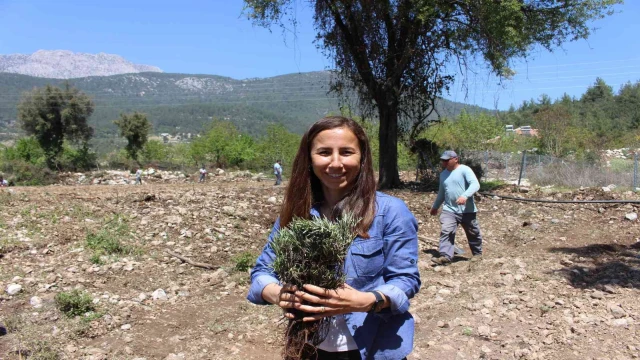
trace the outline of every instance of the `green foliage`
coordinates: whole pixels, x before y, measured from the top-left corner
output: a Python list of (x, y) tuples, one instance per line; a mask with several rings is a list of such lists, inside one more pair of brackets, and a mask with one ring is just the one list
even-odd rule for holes
[(234, 266), (234, 270), (240, 272), (246, 272), (256, 261), (256, 256), (249, 252), (243, 252), (233, 257)]
[(45, 165), (45, 153), (35, 138), (30, 136), (18, 139), (13, 147), (6, 147), (2, 152), (2, 161), (12, 161), (19, 160), (34, 165)]
[(272, 265), (274, 270), (278, 275), (282, 283), (296, 285), (299, 289), (305, 284), (312, 284), (329, 289), (334, 289), (344, 283), (344, 275), (342, 271), (342, 265), (348, 249), (355, 236), (354, 230), (357, 220), (350, 215), (345, 215), (340, 220), (333, 222), (325, 218), (317, 218), (309, 220), (303, 219), (295, 219), (285, 228), (280, 231), (271, 244), (275, 254), (275, 259)]
[(267, 127), (266, 134), (256, 140), (255, 153), (256, 155), (249, 165), (255, 169), (271, 169), (272, 165), (278, 160), (282, 160), (284, 167), (285, 175), (291, 171), (291, 167), (286, 165), (292, 164), (298, 149), (301, 138), (301, 136), (290, 132), (281, 124), (272, 124)]
[(130, 114), (120, 114), (120, 119), (114, 121), (114, 124), (118, 126), (120, 135), (127, 140), (127, 144), (125, 148), (129, 157), (139, 163), (138, 158), (138, 153), (142, 150), (148, 139), (148, 136), (152, 127), (145, 114), (137, 112)]
[(492, 180), (488, 181), (480, 181), (480, 191), (495, 191), (493, 190), (499, 189), (505, 186), (507, 184), (503, 181), (501, 180)]
[(13, 160), (15, 161), (2, 162), (0, 169), (5, 174), (10, 174), (9, 176), (5, 176), (9, 182), (18, 185), (30, 186), (49, 185), (55, 183), (57, 179), (57, 175), (53, 172), (43, 165), (36, 165), (20, 160)]
[(140, 154), (142, 158), (142, 162), (146, 164), (153, 162), (165, 161), (169, 156), (171, 148), (163, 144), (163, 142), (156, 140), (148, 140), (144, 145), (142, 149)]
[(90, 295), (77, 289), (70, 292), (61, 292), (55, 295), (55, 302), (58, 309), (69, 317), (72, 317), (82, 315), (95, 309)]
[(136, 248), (122, 244), (122, 240), (130, 236), (130, 230), (126, 221), (120, 216), (116, 215), (107, 222), (100, 231), (96, 233), (92, 232), (87, 234), (85, 243), (88, 248), (93, 250), (94, 252), (91, 257), (91, 262), (96, 263), (102, 262), (101, 255), (108, 255), (134, 254), (138, 252)]
[(74, 147), (65, 142), (63, 146), (63, 150), (59, 157), (59, 163), (58, 165), (61, 170), (74, 171), (83, 171), (95, 169), (97, 162), (97, 154), (89, 148), (88, 144), (84, 144), (80, 147)]
[[(509, 66), (514, 58), (525, 57), (539, 46), (551, 50), (562, 46), (562, 42), (588, 38), (591, 31), (589, 22), (611, 14), (613, 5), (622, 3), (622, 0), (565, 0), (560, 7), (556, 1), (489, 0), (461, 1), (442, 0), (402, 1), (375, 0), (355, 4), (351, 0), (311, 1), (318, 45), (332, 61), (337, 74), (330, 88), (346, 98), (357, 96), (361, 108), (370, 114), (377, 110), (381, 129), (386, 135), (380, 139), (380, 188), (397, 186), (399, 181), (396, 153), (399, 131), (399, 121), (411, 123), (404, 127), (413, 142), (427, 125), (436, 100), (454, 81), (456, 74), (448, 64), (455, 60), (461, 65), (481, 58), (497, 76), (509, 77), (515, 74)], [(269, 28), (273, 23), (284, 27), (297, 24), (297, 2), (293, 0), (245, 0), (245, 14), (255, 24)]]
[(610, 168), (612, 172), (620, 173), (624, 173), (628, 172), (633, 171), (634, 165), (634, 164), (633, 160), (619, 159), (615, 159), (615, 158), (610, 160)]
[(496, 117), (485, 113), (475, 114), (470, 114), (463, 111), (457, 118), (452, 121), (446, 119), (429, 127), (421, 136), (437, 144), (442, 148), (461, 150), (489, 150), (497, 148), (498, 137), (504, 134), (504, 126)]
[(205, 133), (200, 137), (192, 141), (189, 152), (191, 157), (195, 164), (208, 163), (213, 163), (216, 167), (238, 166), (253, 159), (256, 156), (254, 140), (249, 136), (242, 134), (231, 122), (225, 121), (214, 120), (206, 129)]
[(21, 128), (29, 135), (33, 135), (44, 151), (48, 167), (53, 169), (56, 165), (56, 158), (62, 150), (65, 139), (73, 142), (86, 144), (93, 135), (93, 130), (86, 121), (93, 112), (94, 104), (88, 96), (67, 84), (63, 89), (48, 85), (43, 88), (36, 88), (30, 92), (24, 94), (18, 106), (18, 118)]

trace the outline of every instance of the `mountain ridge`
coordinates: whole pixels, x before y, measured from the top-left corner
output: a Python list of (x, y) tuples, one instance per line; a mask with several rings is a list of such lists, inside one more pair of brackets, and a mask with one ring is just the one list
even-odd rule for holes
[[(327, 71), (288, 74), (267, 78), (238, 80), (218, 75), (148, 72), (129, 74), (76, 78), (68, 80), (34, 77), (20, 74), (0, 73), (0, 127), (4, 127), (7, 132), (17, 132), (17, 105), (23, 93), (46, 85), (62, 86), (67, 82), (94, 98), (95, 110), (89, 121), (96, 130), (96, 137), (116, 137), (117, 133), (113, 121), (123, 112), (140, 111), (146, 113), (153, 125), (153, 133), (191, 132), (196, 133), (202, 130), (203, 126), (214, 118), (231, 121), (241, 130), (254, 135), (263, 134), (268, 124), (279, 123), (294, 133), (303, 133), (311, 123), (330, 113), (340, 113), (340, 100), (335, 96), (328, 93), (331, 74)], [(454, 117), (464, 109), (471, 112), (488, 111), (479, 107), (441, 99), (436, 106), (442, 116)]]
[(0, 55), (0, 72), (11, 73), (47, 78), (66, 79), (79, 78), (93, 76), (105, 76), (130, 73), (151, 72), (163, 72), (159, 67), (147, 65), (135, 64), (118, 55), (103, 53), (94, 54), (84, 53), (77, 53), (67, 50), (39, 50), (31, 54), (16, 54)]

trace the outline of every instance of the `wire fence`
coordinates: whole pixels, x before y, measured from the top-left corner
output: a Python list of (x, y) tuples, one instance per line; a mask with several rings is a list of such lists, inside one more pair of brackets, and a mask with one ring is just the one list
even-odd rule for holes
[(524, 152), (514, 153), (504, 153), (492, 151), (461, 151), (460, 156), (462, 160), (471, 160), (482, 165), (484, 172), (483, 179), (488, 180), (500, 180), (525, 186), (532, 184), (541, 186), (590, 187), (611, 187), (610, 185), (617, 187), (636, 189), (639, 185), (638, 170), (638, 153), (629, 153), (625, 156), (621, 155), (611, 158), (606, 158), (599, 161), (582, 161)]

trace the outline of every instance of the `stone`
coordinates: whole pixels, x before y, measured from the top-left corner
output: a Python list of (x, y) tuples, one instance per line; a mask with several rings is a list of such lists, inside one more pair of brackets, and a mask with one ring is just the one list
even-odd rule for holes
[(33, 296), (32, 298), (31, 296), (30, 302), (31, 306), (32, 306), (37, 309), (42, 307), (43, 303), (42, 299), (37, 296)]
[(267, 199), (267, 203), (271, 204), (275, 204), (274, 205), (278, 202), (277, 201), (276, 197), (270, 197)]
[(167, 295), (163, 289), (156, 289), (152, 294), (153, 301), (154, 300), (166, 300), (168, 299)]
[(630, 220), (628, 221), (633, 221), (637, 220), (638, 216), (637, 213), (633, 212), (634, 213), (628, 213), (625, 215), (625, 219)]
[(622, 318), (626, 316), (626, 313), (620, 306), (612, 304), (610, 305), (609, 306), (609, 310), (614, 317), (615, 318), (617, 319)]
[(229, 206), (223, 206), (222, 208), (222, 212), (227, 215), (231, 215), (231, 216), (235, 215), (235, 209), (233, 207)]
[(185, 360), (186, 358), (184, 354), (184, 353), (175, 354), (172, 353), (167, 356), (164, 360)]
[(590, 294), (591, 298), (596, 299), (603, 299), (605, 297), (604, 293), (601, 292), (596, 290)]
[(621, 319), (617, 319), (613, 320), (611, 324), (616, 327), (625, 327), (629, 325), (628, 319), (627, 318), (623, 318)]
[(125, 330), (130, 330), (132, 327), (132, 325), (130, 324), (123, 324), (121, 327), (121, 329), (127, 331)]
[(6, 293), (9, 295), (15, 295), (22, 291), (22, 286), (18, 284), (12, 283), (7, 286)]
[(491, 334), (491, 330), (489, 326), (483, 325), (478, 327), (478, 335), (484, 337), (489, 337)]

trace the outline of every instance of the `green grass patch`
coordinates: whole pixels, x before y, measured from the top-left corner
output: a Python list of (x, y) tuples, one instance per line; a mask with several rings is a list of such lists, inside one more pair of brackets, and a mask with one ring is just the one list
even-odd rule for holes
[(487, 181), (480, 181), (480, 191), (493, 191), (502, 187), (507, 186), (505, 182), (501, 180), (491, 180)]
[(633, 160), (623, 159), (611, 159), (609, 162), (611, 171), (619, 173), (631, 172), (632, 170), (633, 172), (634, 164)]
[(91, 297), (88, 293), (80, 291), (76, 289), (70, 292), (61, 292), (56, 295), (54, 300), (58, 309), (67, 316), (70, 317), (78, 316), (95, 310)]
[(130, 230), (127, 222), (123, 217), (116, 215), (108, 221), (106, 223), (98, 233), (88, 233), (86, 239), (86, 247), (94, 251), (89, 260), (93, 263), (101, 265), (105, 262), (100, 258), (104, 255), (141, 255), (141, 250), (135, 247), (123, 244), (123, 240), (127, 239), (130, 235)]
[(472, 328), (466, 327), (465, 327), (462, 332), (463, 335), (467, 336), (471, 336), (473, 335), (473, 331)]

